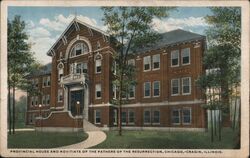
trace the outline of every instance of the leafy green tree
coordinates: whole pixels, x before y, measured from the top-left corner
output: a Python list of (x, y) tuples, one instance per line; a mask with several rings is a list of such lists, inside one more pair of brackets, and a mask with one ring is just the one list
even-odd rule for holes
[[(9, 129), (9, 133), (11, 133), (11, 126), (12, 128), (13, 135), (15, 132), (15, 92), (16, 88), (25, 89), (25, 90), (30, 89), (32, 89), (29, 83), (26, 78), (27, 75), (33, 70), (35, 65), (36, 65), (34, 55), (33, 57), (33, 52), (30, 51), (31, 45), (27, 42), (28, 38), (28, 36), (26, 32), (25, 31), (25, 22), (21, 20), (21, 16), (15, 16), (13, 20), (8, 20), (8, 37), (7, 41), (8, 45), (8, 101)], [(11, 112), (11, 98), (12, 100), (12, 115)], [(12, 89), (12, 94), (11, 92)]]
[(118, 105), (118, 119), (119, 135), (123, 134), (122, 133), (121, 122), (121, 116), (122, 106), (128, 99), (123, 100), (123, 98), (127, 96), (130, 88), (128, 87), (135, 85), (136, 83), (134, 76), (134, 73), (136, 73), (135, 67), (132, 66), (127, 63), (128, 59), (134, 57), (136, 49), (146, 47), (151, 45), (155, 42), (160, 39), (160, 35), (152, 29), (152, 22), (153, 18), (159, 18), (168, 17), (170, 11), (175, 8), (159, 7), (103, 7), (104, 15), (103, 20), (108, 29), (108, 33), (111, 35), (111, 39), (115, 46), (117, 53), (114, 57), (115, 64), (115, 70), (114, 81), (113, 83), (116, 88), (118, 95), (118, 99), (114, 100), (114, 104)]
[[(206, 93), (207, 102), (205, 107), (211, 110), (217, 110), (224, 111), (228, 116), (229, 102), (232, 97), (232, 91), (240, 85), (240, 61), (241, 51), (240, 47), (241, 39), (241, 12), (240, 8), (236, 7), (211, 7), (212, 15), (206, 17), (206, 22), (210, 25), (206, 31), (208, 42), (208, 49), (205, 53), (204, 58), (204, 65), (207, 71), (217, 70), (216, 72), (210, 73), (205, 74), (199, 78), (198, 83)], [(219, 135), (219, 140), (221, 140), (221, 122), (217, 121), (219, 125), (214, 127), (218, 127)], [(213, 142), (213, 133), (214, 131), (212, 123), (211, 125), (212, 130), (211, 137)], [(219, 120), (221, 117), (221, 111), (219, 114)]]

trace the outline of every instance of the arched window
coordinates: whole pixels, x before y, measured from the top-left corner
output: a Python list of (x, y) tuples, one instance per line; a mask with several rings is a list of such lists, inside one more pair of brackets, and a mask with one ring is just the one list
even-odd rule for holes
[(88, 51), (89, 53), (89, 49), (86, 43), (78, 43), (74, 45), (71, 50), (70, 57), (72, 57), (87, 53)]

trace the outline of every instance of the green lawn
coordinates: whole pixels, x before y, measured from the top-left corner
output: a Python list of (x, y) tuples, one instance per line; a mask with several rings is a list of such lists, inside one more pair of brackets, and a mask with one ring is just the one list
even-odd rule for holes
[(107, 132), (107, 139), (103, 143), (91, 148), (115, 148), (132, 149), (130, 148), (139, 149), (233, 149), (236, 145), (236, 139), (237, 133), (228, 128), (222, 130), (222, 140), (220, 143), (217, 139), (212, 143), (210, 139), (210, 133), (206, 132), (178, 132), (156, 131), (123, 131), (123, 136), (118, 136), (118, 131), (111, 131)]
[(14, 135), (8, 135), (8, 148), (53, 148), (76, 143), (80, 142), (86, 139), (87, 139), (88, 135), (86, 133), (82, 132), (75, 133), (71, 132), (52, 132), (41, 132), (29, 131), (21, 132), (17, 131)]

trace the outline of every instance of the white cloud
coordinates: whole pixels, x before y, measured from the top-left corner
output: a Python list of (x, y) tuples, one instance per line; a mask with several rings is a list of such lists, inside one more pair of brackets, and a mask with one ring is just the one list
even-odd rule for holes
[(159, 32), (165, 32), (170, 31), (176, 29), (182, 29), (188, 27), (203, 27), (208, 26), (208, 25), (203, 17), (189, 17), (187, 18), (169, 18), (166, 20), (162, 20), (155, 18), (152, 23), (153, 29)]
[(46, 29), (42, 27), (37, 27), (35, 28), (34, 28), (28, 31), (29, 33), (32, 37), (37, 37), (41, 38), (42, 37), (46, 37), (51, 36), (51, 33)]
[[(43, 26), (48, 28), (52, 30), (59, 31), (63, 31), (73, 19), (74, 17), (74, 15), (70, 14), (69, 16), (65, 17), (64, 15), (60, 14), (56, 16), (51, 20), (47, 18), (42, 18), (39, 23)], [(82, 15), (78, 15), (77, 18), (82, 21), (92, 26), (93, 26), (97, 27), (97, 23), (95, 19), (92, 19), (88, 17)]]
[(31, 29), (35, 27), (35, 25), (33, 21), (31, 20), (30, 20), (26, 22), (26, 27), (27, 29)]

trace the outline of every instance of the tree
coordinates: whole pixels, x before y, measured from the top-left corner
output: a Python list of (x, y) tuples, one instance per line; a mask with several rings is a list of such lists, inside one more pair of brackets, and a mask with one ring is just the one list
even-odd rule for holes
[[(14, 134), (15, 132), (15, 92), (16, 88), (25, 89), (29, 87), (30, 87), (30, 85), (25, 77), (34, 69), (35, 61), (33, 54), (30, 50), (31, 46), (27, 41), (28, 40), (28, 36), (26, 32), (25, 31), (25, 22), (21, 20), (21, 16), (15, 16), (13, 20), (12, 21), (8, 20), (8, 42), (7, 40), (8, 46), (8, 101), (9, 129), (9, 133), (11, 133), (11, 126)], [(11, 113), (11, 97), (12, 99), (12, 116)], [(11, 92), (11, 88), (12, 90), (12, 95)], [(10, 96), (13, 95), (12, 97)]]
[(128, 88), (136, 84), (135, 78), (134, 80), (135, 67), (128, 64), (127, 60), (133, 56), (136, 49), (146, 47), (160, 39), (160, 35), (152, 29), (152, 22), (153, 18), (161, 18), (169, 16), (169, 11), (173, 10), (173, 8), (159, 7), (103, 7), (104, 15), (103, 20), (108, 29), (108, 33), (110, 34), (112, 42), (116, 43), (115, 44), (115, 48), (117, 52), (114, 56), (115, 66), (116, 72), (114, 76), (114, 81), (113, 83), (116, 89), (119, 97), (115, 100), (113, 100), (113, 104), (118, 105), (118, 119), (119, 135), (123, 134), (122, 133), (121, 124), (121, 117), (122, 105), (128, 101), (127, 99), (123, 100), (124, 96), (126, 98), (130, 88)]
[[(232, 93), (233, 89), (240, 85), (240, 58), (241, 52), (240, 48), (241, 38), (241, 12), (240, 8), (234, 7), (212, 7), (211, 10), (213, 14), (212, 16), (206, 16), (206, 22), (210, 25), (206, 31), (208, 42), (208, 49), (205, 53), (204, 58), (204, 65), (208, 72), (209, 71), (216, 70), (216, 72), (204, 74), (204, 75), (200, 77), (197, 83), (201, 86), (204, 91), (208, 90), (206, 94), (207, 101), (205, 107), (211, 110), (217, 109), (224, 112), (228, 113), (229, 106), (229, 102), (232, 98)], [(222, 125), (220, 120), (221, 116), (221, 111), (219, 114), (218, 130), (219, 132), (219, 140), (221, 140), (221, 129)], [(214, 129), (212, 129), (211, 138), (213, 142), (213, 135)], [(211, 123), (211, 129), (213, 126)], [(211, 92), (213, 91), (218, 93)], [(214, 126), (217, 127), (217, 125)]]

